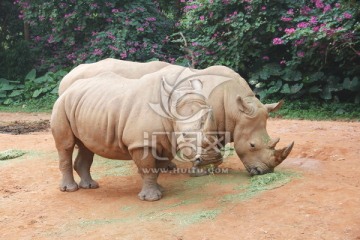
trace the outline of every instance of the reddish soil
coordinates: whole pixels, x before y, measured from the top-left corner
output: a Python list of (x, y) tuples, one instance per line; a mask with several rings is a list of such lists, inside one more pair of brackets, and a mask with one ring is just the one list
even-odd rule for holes
[[(155, 202), (145, 202), (138, 200), (137, 195), (141, 186), (141, 179), (131, 161), (115, 161), (96, 159), (92, 172), (100, 185), (100, 189), (88, 190), (82, 189), (72, 193), (59, 192), (58, 186), (60, 178), (56, 152), (50, 131), (13, 135), (5, 133), (0, 134), (0, 152), (9, 149), (17, 149), (29, 151), (23, 157), (0, 162), (0, 239), (185, 239), (360, 239), (360, 122), (325, 122), (270, 119), (268, 123), (268, 132), (272, 137), (281, 136), (280, 148), (295, 140), (295, 146), (288, 159), (276, 169), (280, 172), (291, 172), (299, 175), (286, 184), (245, 198), (224, 198), (224, 196), (237, 196), (243, 190), (242, 185), (247, 183), (250, 179), (239, 159), (235, 156), (230, 157), (220, 166), (231, 169), (229, 174), (221, 174), (196, 178), (191, 178), (186, 174), (162, 174), (159, 181), (166, 189), (162, 200)], [(13, 121), (22, 122), (47, 121), (50, 114), (0, 113), (0, 126), (10, 125)]]

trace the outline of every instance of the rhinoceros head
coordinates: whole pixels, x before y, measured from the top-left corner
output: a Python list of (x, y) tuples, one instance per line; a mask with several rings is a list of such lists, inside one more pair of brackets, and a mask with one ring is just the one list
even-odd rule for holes
[(234, 146), (237, 153), (249, 173), (252, 175), (264, 174), (273, 171), (275, 167), (281, 163), (289, 154), (293, 148), (294, 142), (281, 149), (275, 149), (276, 144), (281, 140), (278, 138), (271, 139), (266, 130), (266, 124), (269, 113), (280, 108), (284, 101), (272, 104), (262, 104), (256, 97), (252, 96), (247, 97), (237, 96), (236, 103), (238, 110), (235, 126), (234, 135)]

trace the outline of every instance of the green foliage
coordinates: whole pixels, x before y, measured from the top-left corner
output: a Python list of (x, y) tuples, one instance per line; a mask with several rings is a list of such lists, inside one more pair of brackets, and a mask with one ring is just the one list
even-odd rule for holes
[[(20, 81), (11, 81), (0, 77), (0, 105), (21, 104), (23, 105), (26, 102), (38, 100), (43, 99), (44, 97), (48, 98), (52, 99), (56, 98), (58, 90), (58, 85), (60, 81), (68, 72), (64, 70), (60, 70), (56, 72), (49, 72), (42, 76), (38, 77), (36, 75), (36, 70), (32, 69), (26, 76), (25, 81), (22, 85)], [(47, 101), (45, 101), (45, 106)]]
[[(188, 1), (184, 9), (185, 13), (182, 19), (179, 30), (185, 35), (189, 43), (189, 53), (182, 58), (178, 59), (179, 63), (188, 63), (195, 60), (195, 64), (201, 68), (216, 64), (225, 65), (235, 70), (245, 77), (262, 99), (274, 96), (290, 96), (294, 98), (316, 96), (326, 100), (334, 99), (336, 100), (360, 102), (360, 83), (358, 77), (360, 73), (360, 37), (358, 33), (360, 29), (360, 3), (355, 1), (315, 0), (296, 1), (288, 0), (279, 1), (249, 0), (240, 1), (230, 0), (200, 0), (196, 1)], [(179, 39), (174, 42), (184, 42)]]
[[(360, 105), (355, 103), (344, 103), (324, 101), (319, 101), (318, 99), (311, 98), (304, 100), (287, 100), (283, 106), (277, 111), (271, 114), (271, 116), (276, 118), (297, 119), (320, 120), (360, 120)], [(268, 99), (263, 102), (270, 103), (277, 101)]]
[(22, 8), (24, 20), (30, 23), (32, 32), (32, 42), (35, 49), (41, 50), (41, 54), (37, 63), (37, 69), (42, 71), (57, 70), (67, 66), (71, 66), (86, 62), (94, 62), (109, 57), (143, 62), (152, 59), (158, 59), (172, 61), (171, 56), (167, 49), (167, 34), (172, 31), (174, 22), (160, 10), (156, 1), (141, 0), (137, 1), (94, 0), (90, 1), (51, 1), (46, 2), (37, 0), (30, 3), (26, 0), (16, 0), (17, 4)]

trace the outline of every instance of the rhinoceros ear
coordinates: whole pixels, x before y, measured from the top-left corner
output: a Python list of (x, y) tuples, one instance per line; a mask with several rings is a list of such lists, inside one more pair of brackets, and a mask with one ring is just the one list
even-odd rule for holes
[(284, 100), (282, 100), (277, 103), (269, 104), (265, 104), (265, 106), (267, 109), (267, 110), (269, 113), (272, 112), (276, 111), (280, 109), (284, 102)]
[(247, 102), (244, 98), (239, 95), (238, 95), (236, 99), (237, 105), (239, 110), (249, 116), (253, 116), (255, 114), (255, 110), (254, 106), (253, 106)]

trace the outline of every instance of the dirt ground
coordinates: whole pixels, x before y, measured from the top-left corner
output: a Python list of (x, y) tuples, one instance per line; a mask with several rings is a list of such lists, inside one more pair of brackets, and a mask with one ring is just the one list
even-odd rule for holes
[[(322, 122), (270, 119), (268, 123), (268, 133), (274, 137), (281, 136), (280, 147), (287, 145), (291, 140), (296, 142), (290, 157), (275, 170), (292, 175), (286, 182), (272, 188), (258, 192), (249, 192), (248, 187), (250, 178), (237, 156), (231, 156), (221, 166), (230, 170), (228, 174), (218, 174), (191, 179), (187, 174), (161, 174), (159, 181), (166, 189), (162, 200), (155, 202), (145, 202), (138, 200), (137, 195), (141, 186), (141, 180), (132, 161), (116, 161), (97, 158), (92, 169), (93, 176), (100, 183), (100, 188), (92, 190), (81, 190), (71, 193), (60, 192), (58, 188), (60, 177), (56, 152), (51, 134), (46, 128), (41, 132), (13, 135), (5, 132), (0, 133), (0, 152), (10, 149), (16, 149), (28, 151), (25, 155), (19, 158), (0, 162), (0, 239), (182, 239), (360, 239), (360, 122)], [(50, 116), (46, 114), (0, 113), (0, 126), (26, 122), (38, 126), (35, 122), (46, 123)]]

